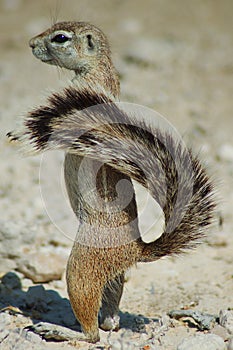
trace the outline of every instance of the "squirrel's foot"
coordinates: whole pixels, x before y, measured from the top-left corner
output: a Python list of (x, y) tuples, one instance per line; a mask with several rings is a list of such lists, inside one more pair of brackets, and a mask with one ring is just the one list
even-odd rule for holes
[(93, 336), (87, 334), (81, 333), (75, 331), (62, 326), (44, 322), (41, 322), (29, 327), (28, 328), (28, 329), (40, 335), (45, 339), (48, 340), (65, 341), (69, 341), (73, 344), (74, 343), (75, 345), (76, 341), (85, 341), (93, 343), (97, 342), (99, 339), (99, 335)]
[(103, 319), (100, 323), (100, 328), (103, 330), (108, 331), (112, 330), (114, 331), (118, 331), (120, 327), (120, 317), (117, 315), (113, 315), (115, 316), (108, 316)]

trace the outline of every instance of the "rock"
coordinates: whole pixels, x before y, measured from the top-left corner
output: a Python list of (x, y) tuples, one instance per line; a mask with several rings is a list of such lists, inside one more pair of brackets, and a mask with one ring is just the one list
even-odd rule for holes
[(221, 337), (218, 336), (213, 334), (200, 334), (187, 338), (186, 338), (177, 346), (177, 350), (227, 350), (226, 345)]
[(45, 339), (51, 341), (51, 340), (60, 341), (73, 340), (77, 339), (77, 332), (68, 328), (55, 324), (53, 324), (45, 322), (39, 322), (30, 327), (30, 330), (40, 335)]
[(35, 228), (25, 226), (25, 224), (21, 223), (8, 222), (0, 221), (0, 252), (1, 258), (13, 259), (18, 258), (24, 254), (25, 246), (30, 246), (34, 240), (35, 232)]
[(42, 252), (38, 251), (29, 255), (24, 259), (19, 260), (18, 263), (17, 270), (23, 273), (25, 277), (30, 278), (33, 282), (38, 283), (42, 283), (61, 279), (65, 268), (66, 262), (66, 257), (61, 256), (56, 253), (50, 252)]
[(31, 343), (40, 343), (42, 342), (41, 337), (37, 334), (36, 334), (33, 332), (29, 332), (25, 330), (24, 329), (25, 335), (24, 334), (25, 338), (25, 339)]
[(2, 336), (2, 332), (5, 328), (6, 330), (6, 327), (10, 325), (12, 321), (12, 316), (7, 313), (1, 312), (0, 315), (0, 333)]
[(8, 273), (6, 272), (13, 270), (17, 267), (17, 265), (16, 261), (8, 258), (0, 258), (0, 274), (4, 273)]
[[(38, 344), (42, 342), (41, 338), (37, 335), (33, 333), (28, 332), (22, 328), (23, 324), (23, 320), (20, 321), (20, 317), (24, 317), (21, 315), (13, 316), (8, 313), (0, 312), (0, 348), (3, 350), (14, 349), (16, 346), (17, 350), (30, 349), (30, 350), (35, 349), (40, 349), (33, 344)], [(17, 324), (21, 324), (20, 328), (16, 328), (12, 329), (12, 325), (14, 325), (16, 320)]]
[(29, 335), (27, 331), (23, 329), (19, 328), (15, 328), (17, 329), (6, 331), (8, 332), (7, 337), (1, 343), (1, 349), (4, 350), (12, 349), (23, 350), (27, 349), (34, 350), (42, 350), (49, 349), (49, 347), (45, 346), (45, 345), (42, 340), (38, 335)]
[(199, 329), (202, 330), (210, 330), (214, 325), (216, 320), (216, 316), (204, 313), (201, 313), (201, 312), (197, 310), (187, 309), (184, 310), (173, 310), (169, 312), (169, 316), (178, 320), (182, 318), (190, 318), (190, 317), (196, 322)]
[(233, 334), (233, 311), (225, 310), (220, 310), (219, 317), (219, 321), (220, 325), (224, 327), (230, 334)]
[(9, 336), (10, 331), (5, 329), (6, 330), (3, 329), (2, 331), (0, 328), (0, 342), (1, 344), (4, 340), (5, 339)]
[(225, 328), (218, 324), (215, 324), (214, 328), (211, 330), (211, 334), (214, 334), (219, 336), (224, 340), (228, 339), (229, 337), (229, 335), (226, 329), (227, 328)]

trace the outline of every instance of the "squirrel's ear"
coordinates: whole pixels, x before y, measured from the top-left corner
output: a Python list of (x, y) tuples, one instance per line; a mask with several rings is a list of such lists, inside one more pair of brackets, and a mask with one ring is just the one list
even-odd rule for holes
[(95, 45), (92, 34), (87, 34), (86, 36), (88, 48), (89, 51), (93, 51), (95, 49)]

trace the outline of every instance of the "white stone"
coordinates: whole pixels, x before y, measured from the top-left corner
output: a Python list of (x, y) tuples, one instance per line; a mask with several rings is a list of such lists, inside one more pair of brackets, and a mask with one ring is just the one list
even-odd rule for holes
[(219, 318), (219, 322), (221, 326), (222, 326), (231, 334), (233, 334), (233, 311), (225, 310), (220, 310)]
[(199, 335), (194, 336), (187, 338), (186, 338), (178, 345), (177, 350), (227, 350), (226, 345), (221, 337), (218, 336), (213, 334), (201, 334)]
[(66, 263), (66, 257), (59, 254), (54, 250), (54, 252), (49, 252), (45, 253), (41, 251), (35, 252), (37, 253), (28, 254), (25, 258), (18, 261), (18, 270), (23, 273), (25, 277), (30, 278), (34, 283), (43, 282), (49, 282), (49, 281), (61, 279), (64, 272), (65, 267)]

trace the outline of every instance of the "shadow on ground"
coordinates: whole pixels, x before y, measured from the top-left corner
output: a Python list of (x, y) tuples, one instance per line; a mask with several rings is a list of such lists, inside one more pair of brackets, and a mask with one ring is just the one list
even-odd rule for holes
[[(60, 296), (59, 293), (53, 290), (45, 289), (42, 284), (29, 287), (27, 291), (23, 291), (20, 279), (15, 272), (9, 272), (2, 277), (0, 285), (0, 313), (7, 309), (9, 313), (16, 314), (21, 313), (25, 316), (30, 318), (35, 325), (40, 322), (44, 322), (64, 326), (76, 331), (81, 331), (81, 328), (73, 313), (69, 300)], [(120, 312), (120, 328), (130, 329), (132, 331), (141, 333), (145, 331), (145, 324), (147, 324), (151, 321), (149, 319), (141, 315), (140, 316), (132, 314)]]

